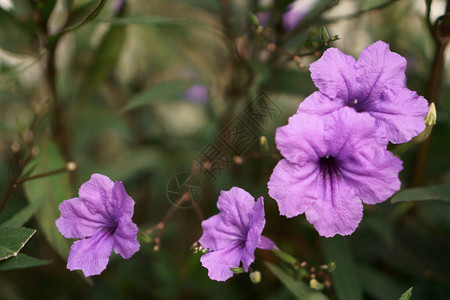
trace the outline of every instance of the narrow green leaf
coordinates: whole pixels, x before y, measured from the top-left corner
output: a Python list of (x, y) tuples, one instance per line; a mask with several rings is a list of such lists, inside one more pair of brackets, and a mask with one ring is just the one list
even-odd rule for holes
[(26, 223), (42, 205), (42, 202), (36, 202), (28, 205), (22, 209), (12, 217), (0, 225), (0, 228), (15, 228), (20, 227)]
[(52, 261), (48, 260), (43, 260), (31, 257), (27, 255), (20, 253), (18, 255), (14, 257), (7, 260), (3, 261), (0, 262), (0, 271), (3, 271), (15, 269), (26, 268), (44, 265), (48, 264)]
[(328, 298), (323, 293), (316, 291), (312, 289), (307, 285), (303, 282), (294, 280), (292, 277), (287, 274), (281, 269), (275, 265), (268, 262), (265, 262), (266, 265), (271, 271), (289, 290), (294, 295), (299, 299), (304, 300), (327, 300)]
[(391, 203), (403, 202), (412, 201), (422, 201), (435, 200), (450, 201), (450, 185), (447, 184), (443, 185), (438, 185), (427, 187), (414, 188), (403, 190), (395, 194), (391, 199)]
[(334, 261), (336, 264), (336, 270), (332, 273), (335, 290), (339, 299), (352, 300), (363, 300), (362, 289), (360, 284), (356, 266), (351, 253), (351, 250), (346, 239), (337, 235), (336, 237), (324, 239), (322, 244), (326, 258), (330, 261)]
[(159, 83), (150, 87), (146, 90), (139, 94), (135, 96), (121, 109), (120, 113), (123, 113), (132, 109), (143, 106), (148, 105), (161, 100), (172, 100), (179, 99), (182, 95), (188, 88), (194, 84), (194, 82), (188, 81), (182, 81), (178, 80), (176, 81), (172, 81)]
[[(42, 231), (49, 243), (60, 256), (65, 259), (68, 257), (69, 247), (69, 241), (63, 237), (56, 228), (55, 221), (60, 215), (58, 208), (59, 204), (64, 200), (71, 198), (71, 190), (69, 181), (69, 177), (67, 173), (60, 173), (60, 174), (33, 180), (24, 183), (24, 187), (25, 193), (30, 203), (41, 207), (35, 216)], [(35, 171), (36, 174), (47, 172), (60, 168), (66, 164), (61, 157), (56, 146), (51, 141), (44, 139), (39, 144), (40, 153), (35, 160), (37, 164)]]
[(362, 264), (357, 266), (358, 274), (364, 294), (374, 299), (396, 299), (397, 295), (402, 294), (403, 288), (394, 279), (376, 269), (371, 267), (366, 264)]
[(0, 229), (0, 261), (8, 259), (17, 256), (19, 252), (34, 234), (36, 230), (23, 227), (21, 228), (6, 228)]
[(409, 300), (412, 294), (413, 287), (409, 288), (405, 293), (403, 293), (399, 299), (400, 300)]

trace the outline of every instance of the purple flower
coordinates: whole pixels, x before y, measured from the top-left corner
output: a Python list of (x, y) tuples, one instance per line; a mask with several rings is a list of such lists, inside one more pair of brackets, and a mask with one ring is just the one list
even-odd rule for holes
[(261, 235), (265, 225), (263, 197), (261, 197), (255, 202), (253, 197), (249, 193), (242, 189), (237, 187), (233, 187), (228, 191), (221, 191), (217, 204), (220, 213), (202, 222), (203, 234), (199, 240), (201, 246), (208, 249), (208, 253), (204, 254), (201, 258), (202, 265), (209, 270), (208, 274), (211, 279), (219, 281), (224, 281), (233, 276), (233, 272), (229, 268), (239, 268), (241, 261), (246, 272), (254, 260), (254, 253), (256, 248), (270, 250), (274, 248), (274, 243), (269, 239)]
[(67, 200), (60, 204), (61, 217), (56, 220), (56, 225), (61, 234), (67, 238), (77, 238), (81, 239), (73, 243), (70, 252), (67, 267), (70, 271), (81, 269), (86, 277), (100, 274), (107, 266), (112, 249), (126, 259), (134, 255), (140, 248), (137, 238), (138, 227), (132, 221), (134, 206), (134, 201), (126, 192), (121, 182), (112, 182), (108, 177), (98, 174), (93, 174), (90, 180), (81, 185), (79, 192), (79, 197)]
[(194, 102), (201, 104), (207, 104), (209, 98), (207, 89), (204, 85), (196, 84), (197, 85), (192, 85), (187, 91), (186, 89), (185, 95), (188, 99)]
[(402, 161), (386, 150), (386, 140), (376, 126), (376, 120), (367, 113), (359, 113), (351, 108), (345, 107), (339, 110), (323, 116), (302, 113), (298, 113), (291, 117), (288, 125), (278, 128), (276, 132), (276, 141), (277, 147), (285, 158), (277, 164), (268, 183), (269, 195), (277, 201), (281, 215), (292, 217), (305, 213), (307, 220), (314, 225), (321, 236), (331, 237), (336, 234), (347, 235), (353, 233), (362, 219), (363, 211), (363, 203), (372, 204), (383, 202), (397, 191), (401, 185), (398, 175), (402, 168)]
[(406, 60), (400, 55), (389, 50), (389, 45), (380, 40), (364, 49), (357, 62), (353, 57), (344, 54), (335, 48), (328, 49), (321, 58), (310, 66), (311, 76), (319, 91), (312, 94), (300, 104), (298, 111), (322, 115), (327, 114), (345, 106), (351, 106), (359, 112), (367, 112), (376, 119), (376, 125), (384, 131), (389, 141), (393, 143), (405, 143), (425, 129), (424, 119), (428, 112), (427, 101), (415, 92), (408, 89), (405, 84), (406, 80), (405, 76)]
[(296, 0), (287, 7), (288, 11), (283, 14), (283, 24), (284, 28), (288, 31), (292, 31), (301, 21), (308, 13), (316, 2), (316, 0)]

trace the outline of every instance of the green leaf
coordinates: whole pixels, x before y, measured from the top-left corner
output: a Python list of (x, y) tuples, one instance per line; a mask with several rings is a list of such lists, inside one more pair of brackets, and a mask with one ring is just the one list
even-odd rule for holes
[(85, 99), (92, 91), (98, 87), (98, 83), (102, 81), (118, 61), (126, 36), (126, 27), (112, 27), (104, 36), (95, 54), (90, 72), (89, 71), (90, 76), (86, 76), (86, 81), (83, 85), (85, 88), (80, 98)]
[(337, 235), (336, 237), (324, 239), (322, 244), (325, 256), (327, 260), (336, 262), (336, 270), (332, 273), (335, 290), (339, 299), (352, 300), (363, 300), (362, 289), (360, 284), (356, 266), (351, 253), (351, 250), (346, 239)]
[[(68, 240), (63, 237), (56, 228), (55, 221), (60, 215), (58, 207), (63, 200), (70, 199), (72, 195), (70, 186), (68, 173), (60, 173), (60, 174), (28, 181), (24, 183), (24, 187), (25, 193), (31, 205), (36, 205), (41, 207), (36, 215), (38, 223), (43, 233), (51, 246), (62, 258), (67, 259), (70, 246)], [(39, 144), (40, 154), (34, 159), (37, 164), (35, 171), (36, 174), (47, 172), (63, 167), (66, 163), (61, 157), (55, 144), (45, 138)]]
[(34, 50), (38, 48), (37, 45), (37, 40), (35, 37), (35, 27), (28, 26), (20, 21), (8, 12), (0, 8), (0, 47), (6, 50), (16, 54), (33, 54)]
[(413, 287), (409, 288), (405, 293), (403, 293), (399, 299), (400, 300), (409, 300), (412, 294)]
[(39, 2), (37, 3), (40, 13), (42, 20), (46, 23), (48, 20), (57, 2), (57, 0), (45, 0), (47, 1)]
[(450, 185), (447, 184), (443, 185), (438, 185), (427, 187), (414, 188), (403, 190), (395, 194), (391, 199), (391, 203), (403, 202), (412, 201), (422, 201), (435, 200), (450, 201)]
[(294, 257), (289, 254), (284, 252), (279, 249), (273, 249), (272, 252), (278, 257), (282, 260), (289, 264), (294, 265), (299, 261)]
[(174, 100), (179, 99), (182, 95), (188, 88), (195, 83), (191, 81), (185, 81), (177, 80), (175, 81), (163, 82), (150, 87), (146, 90), (139, 94), (133, 97), (120, 111), (122, 113), (142, 106), (149, 105), (158, 101), (163, 100)]
[(36, 230), (23, 227), (21, 228), (6, 228), (0, 229), (0, 261), (8, 259), (17, 256), (19, 252), (34, 234)]
[(376, 269), (371, 267), (366, 264), (362, 264), (357, 266), (358, 274), (365, 296), (369, 296), (374, 299), (396, 299), (397, 295), (402, 294), (403, 288), (394, 279)]
[(294, 295), (299, 299), (304, 300), (324, 300), (329, 299), (323, 293), (316, 291), (312, 289), (302, 281), (297, 281), (287, 274), (281, 269), (275, 265), (268, 262), (264, 263), (271, 271), (291, 292)]
[(28, 205), (22, 209), (12, 217), (0, 225), (0, 228), (16, 228), (21, 226), (27, 222), (41, 206), (43, 202), (36, 202)]
[(27, 255), (20, 253), (18, 255), (14, 257), (7, 260), (3, 261), (0, 262), (0, 271), (10, 270), (15, 269), (26, 268), (44, 265), (48, 264), (52, 261), (48, 260), (43, 260), (31, 257)]

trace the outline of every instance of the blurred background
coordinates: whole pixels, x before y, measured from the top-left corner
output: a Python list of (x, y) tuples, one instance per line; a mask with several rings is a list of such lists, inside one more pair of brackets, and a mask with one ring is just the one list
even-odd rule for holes
[[(265, 196), (266, 224), (264, 235), (274, 240), (280, 248), (311, 266), (327, 264), (336, 256), (342, 256), (330, 284), (322, 291), (331, 299), (398, 299), (409, 287), (414, 286), (413, 299), (447, 299), (450, 288), (450, 203), (438, 200), (389, 202), (365, 207), (363, 220), (354, 234), (333, 244), (324, 241), (302, 215), (291, 219), (279, 216), (277, 205), (268, 195), (266, 185), (275, 165), (281, 157), (274, 144), (274, 129), (285, 124), (303, 99), (316, 90), (310, 78), (309, 64), (318, 59), (327, 47), (335, 47), (356, 58), (365, 47), (378, 40), (390, 43), (390, 49), (407, 58), (407, 86), (436, 102), (438, 117), (430, 139), (403, 152), (402, 188), (450, 185), (450, 85), (444, 53), (449, 33), (448, 19), (436, 20), (446, 12), (447, 1), (387, 0), (358, 1), (300, 0), (293, 4), (288, 0), (181, 0), (151, 1), (125, 0), (0, 0), (0, 192), (3, 197), (17, 174), (22, 178), (60, 169), (69, 161), (76, 162), (77, 170), (28, 181), (14, 190), (0, 214), (0, 225), (22, 212), (24, 226), (38, 230), (21, 252), (52, 263), (36, 267), (0, 271), (0, 299), (291, 299), (295, 297), (265, 266), (264, 261), (279, 262), (271, 252), (257, 250), (254, 269), (262, 272), (262, 282), (254, 285), (247, 274), (236, 275), (225, 283), (211, 281), (190, 246), (201, 236), (201, 219), (217, 213), (216, 202), (220, 191), (240, 186), (256, 197)], [(95, 172), (123, 182), (128, 194), (136, 201), (134, 221), (146, 235), (139, 252), (127, 261), (112, 253), (108, 268), (100, 275), (87, 280), (79, 273), (66, 270), (66, 260), (70, 243), (60, 235), (53, 222), (59, 217), (58, 203), (77, 195), (78, 187)], [(170, 193), (178, 189), (170, 184), (176, 175), (183, 179), (193, 175), (197, 189), (196, 206), (176, 207)], [(242, 140), (227, 143), (241, 130), (248, 132)], [(162, 233), (157, 226), (169, 210), (170, 214)]]

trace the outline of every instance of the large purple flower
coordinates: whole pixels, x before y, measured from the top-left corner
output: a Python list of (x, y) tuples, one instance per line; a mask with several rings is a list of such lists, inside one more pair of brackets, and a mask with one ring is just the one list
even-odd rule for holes
[(367, 112), (376, 119), (376, 125), (384, 131), (389, 141), (393, 143), (405, 143), (425, 129), (424, 119), (428, 112), (427, 101), (416, 93), (407, 88), (405, 75), (406, 61), (402, 56), (389, 50), (389, 44), (379, 41), (363, 49), (357, 62), (353, 57), (344, 54), (335, 48), (328, 49), (321, 58), (310, 66), (311, 76), (319, 91), (312, 94), (300, 104), (298, 111), (322, 115), (327, 114), (345, 106), (350, 106), (360, 112)]
[(298, 113), (291, 117), (288, 125), (278, 128), (276, 132), (276, 141), (277, 147), (285, 158), (280, 161), (275, 168), (268, 183), (269, 195), (277, 201), (281, 215), (292, 217), (305, 213), (308, 221), (314, 225), (320, 235), (330, 237), (336, 234), (347, 235), (353, 233), (362, 219), (363, 211), (363, 203), (370, 204), (383, 202), (397, 191), (401, 184), (397, 174), (402, 170), (402, 161), (386, 150), (386, 139), (376, 127), (376, 121), (367, 113), (359, 113), (351, 108), (345, 107), (339, 110), (323, 116), (302, 113)]
[(98, 174), (93, 174), (90, 180), (81, 185), (79, 192), (79, 197), (67, 200), (60, 204), (61, 217), (56, 220), (56, 225), (61, 234), (68, 238), (78, 238), (82, 240), (74, 242), (71, 248), (68, 260), (67, 268), (71, 270), (82, 270), (86, 277), (100, 274), (107, 266), (112, 249), (126, 259), (130, 258), (139, 250), (140, 246), (137, 240), (137, 226), (132, 221), (134, 206), (134, 201), (126, 192), (121, 182), (112, 182), (108, 177)]
[(208, 249), (208, 253), (204, 254), (201, 258), (202, 265), (209, 270), (208, 274), (211, 279), (219, 281), (224, 281), (233, 276), (233, 272), (229, 268), (239, 268), (241, 261), (246, 272), (254, 260), (254, 253), (256, 248), (270, 250), (274, 248), (274, 243), (269, 239), (261, 235), (265, 225), (263, 197), (261, 197), (255, 202), (253, 197), (246, 191), (237, 187), (234, 187), (228, 191), (222, 191), (220, 195), (217, 203), (220, 213), (209, 218), (202, 222), (203, 233), (199, 241), (201, 246)]

